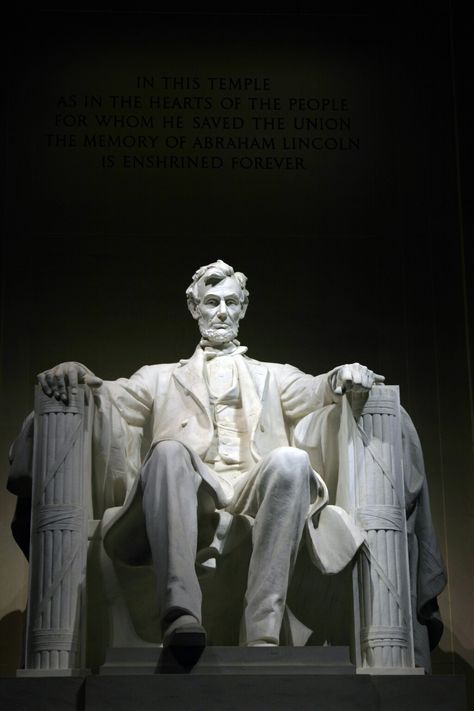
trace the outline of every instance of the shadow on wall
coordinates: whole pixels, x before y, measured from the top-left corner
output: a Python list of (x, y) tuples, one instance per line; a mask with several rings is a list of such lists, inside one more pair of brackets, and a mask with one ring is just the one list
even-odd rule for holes
[(23, 633), (26, 617), (26, 612), (17, 610), (7, 614), (5, 617), (0, 620), (0, 676), (11, 676), (16, 674), (16, 670), (21, 666), (21, 662), (23, 650)]
[[(468, 651), (463, 648), (462, 653), (464, 656), (456, 652), (444, 652), (438, 646), (432, 653), (432, 674), (452, 675), (453, 674), (465, 676), (466, 680), (468, 707), (471, 711), (474, 711), (474, 668), (467, 662), (465, 657), (469, 656)], [(455, 642), (459, 649), (460, 642), (458, 638)]]

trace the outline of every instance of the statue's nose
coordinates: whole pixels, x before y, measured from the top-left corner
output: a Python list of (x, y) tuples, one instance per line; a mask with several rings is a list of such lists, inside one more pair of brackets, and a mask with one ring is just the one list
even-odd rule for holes
[(227, 308), (225, 302), (222, 300), (220, 303), (218, 317), (223, 320), (227, 317)]

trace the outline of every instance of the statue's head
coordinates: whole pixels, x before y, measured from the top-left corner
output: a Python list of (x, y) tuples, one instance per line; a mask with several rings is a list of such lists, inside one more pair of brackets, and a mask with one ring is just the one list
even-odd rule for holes
[(202, 337), (216, 347), (221, 347), (237, 337), (240, 320), (244, 317), (247, 308), (249, 292), (245, 289), (247, 278), (243, 273), (235, 272), (233, 268), (221, 260), (217, 261), (199, 268), (192, 278), (192, 282), (186, 291), (188, 306), (193, 318), (197, 320)]

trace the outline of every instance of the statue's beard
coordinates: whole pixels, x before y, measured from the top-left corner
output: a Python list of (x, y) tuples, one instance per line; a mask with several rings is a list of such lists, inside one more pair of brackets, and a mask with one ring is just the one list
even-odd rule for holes
[(212, 345), (219, 346), (230, 342), (236, 338), (238, 333), (238, 325), (227, 325), (223, 327), (218, 328), (214, 327), (200, 327), (201, 336)]

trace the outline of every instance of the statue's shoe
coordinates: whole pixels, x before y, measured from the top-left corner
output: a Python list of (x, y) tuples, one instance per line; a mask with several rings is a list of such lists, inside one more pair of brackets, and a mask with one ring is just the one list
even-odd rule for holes
[(168, 626), (163, 635), (163, 648), (171, 651), (178, 662), (184, 666), (192, 666), (197, 662), (203, 651), (206, 645), (207, 637), (205, 630), (192, 615), (181, 615)]

